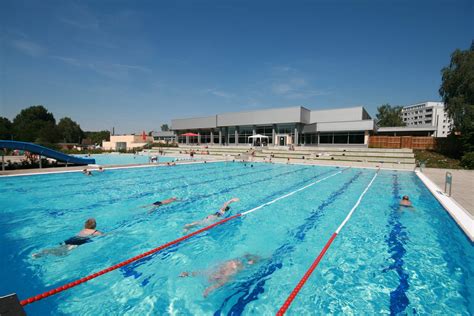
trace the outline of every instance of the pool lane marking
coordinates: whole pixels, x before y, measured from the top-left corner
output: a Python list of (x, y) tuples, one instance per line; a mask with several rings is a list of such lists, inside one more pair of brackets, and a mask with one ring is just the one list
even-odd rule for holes
[(403, 314), (410, 303), (406, 293), (409, 288), (409, 275), (405, 270), (403, 266), (404, 262), (403, 258), (406, 252), (405, 245), (407, 237), (405, 230), (405, 226), (400, 222), (399, 199), (400, 201), (400, 186), (398, 180), (398, 174), (394, 173), (392, 176), (392, 193), (393, 201), (390, 214), (388, 220), (388, 225), (391, 229), (389, 234), (386, 240), (393, 263), (382, 272), (393, 270), (397, 273), (399, 280), (398, 286), (390, 292), (390, 315), (396, 315)]
[(316, 184), (339, 174), (348, 169), (349, 168), (344, 169), (324, 178), (320, 179), (309, 184), (303, 187), (284, 195), (273, 200), (269, 202), (263, 204), (250, 210), (246, 211), (240, 214), (243, 216), (253, 212), (257, 210), (272, 204), (280, 200), (288, 197), (295, 194), (296, 193), (308, 188)]
[[(179, 243), (203, 232), (215, 227), (223, 224), (231, 220), (250, 213), (249, 211), (240, 213), (224, 219), (193, 232), (171, 241), (151, 250), (121, 262), (108, 268), (99, 271), (77, 280), (65, 284), (61, 286), (21, 301), (20, 304), (24, 306), (43, 299), (61, 292), (98, 277), (106, 273), (110, 272), (162, 250), (171, 246)], [(265, 206), (272, 204), (281, 199), (279, 198), (267, 203), (265, 203), (260, 206), (250, 210), (252, 212), (262, 208)], [(310, 184), (300, 189), (294, 191), (290, 194), (286, 194), (285, 197), (287, 197), (310, 186)], [(334, 175), (341, 173), (350, 168), (347, 168), (335, 173)], [(313, 185), (322, 181), (315, 181), (311, 184)], [(326, 179), (330, 178), (330, 176), (323, 178)]]
[(276, 315), (279, 316), (283, 316), (291, 304), (311, 275), (322, 259), (328, 249), (341, 230), (345, 225), (351, 217), (355, 210), (359, 205), (362, 199), (369, 189), (375, 180), (380, 170), (379, 168), (365, 189), (362, 193), (357, 201), (346, 217), (327, 242), (324, 247), (319, 254), (297, 285), (290, 294), (284, 303), (280, 308)]

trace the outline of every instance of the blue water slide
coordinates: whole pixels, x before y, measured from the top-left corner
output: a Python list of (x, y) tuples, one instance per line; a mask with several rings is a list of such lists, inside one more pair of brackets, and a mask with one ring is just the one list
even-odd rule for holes
[(91, 164), (95, 164), (95, 159), (88, 159), (69, 155), (35, 144), (27, 142), (15, 141), (4, 140), (0, 140), (0, 148), (4, 148), (13, 149), (23, 150), (57, 160), (63, 162), (70, 164), (85, 165)]

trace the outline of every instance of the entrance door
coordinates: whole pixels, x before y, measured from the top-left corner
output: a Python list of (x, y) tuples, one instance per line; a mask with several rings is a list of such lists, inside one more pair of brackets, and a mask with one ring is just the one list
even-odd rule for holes
[(287, 141), (287, 137), (285, 136), (278, 136), (279, 142), (279, 146), (286, 146)]

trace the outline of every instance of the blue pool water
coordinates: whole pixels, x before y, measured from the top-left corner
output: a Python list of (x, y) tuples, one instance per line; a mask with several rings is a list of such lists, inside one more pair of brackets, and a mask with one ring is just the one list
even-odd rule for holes
[[(229, 215), (242, 212), (272, 200), (340, 170), (332, 167), (256, 164), (252, 167), (239, 163), (209, 163), (165, 167), (110, 170), (92, 177), (71, 173), (0, 178), (0, 268), (0, 295), (15, 292), (24, 299), (97, 271), (182, 236), (185, 224), (215, 212), (228, 198), (239, 197), (241, 201), (232, 205)], [(241, 218), (237, 218), (191, 239), (62, 293), (27, 306), (25, 311), (32, 315), (140, 315), (144, 314), (197, 315), (273, 315), (278, 309), (352, 207), (373, 176), (374, 170), (349, 169), (344, 172)], [(444, 314), (469, 315), (474, 309), (474, 246), (414, 174), (410, 172), (381, 171), (351, 219), (338, 236), (322, 261), (289, 309), (288, 315), (340, 314)], [(227, 260), (240, 257), (247, 253), (260, 255), (263, 260), (249, 267), (204, 299), (203, 291), (210, 285), (206, 277), (178, 278), (182, 271), (209, 271)], [(48, 256), (33, 260), (31, 254), (54, 246), (78, 232), (88, 217), (96, 217), (99, 230), (109, 233), (75, 249), (63, 257)], [(181, 201), (162, 207), (151, 213), (141, 206), (176, 195)], [(414, 210), (399, 210), (398, 201), (407, 193), (414, 204)]]
[[(96, 164), (101, 165), (119, 165), (140, 164), (145, 164), (149, 163), (149, 156), (144, 155), (126, 154), (120, 154), (94, 154), (89, 157), (96, 160)], [(171, 162), (177, 159), (176, 158), (163, 156), (156, 156), (159, 158), (159, 162)], [(84, 157), (84, 154), (79, 156)]]

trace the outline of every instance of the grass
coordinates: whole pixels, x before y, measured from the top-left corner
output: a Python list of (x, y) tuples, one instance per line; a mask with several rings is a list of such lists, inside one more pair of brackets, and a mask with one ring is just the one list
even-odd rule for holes
[(417, 162), (424, 161), (426, 167), (430, 168), (453, 169), (463, 169), (460, 164), (460, 160), (451, 158), (437, 152), (429, 150), (414, 150), (415, 158)]

